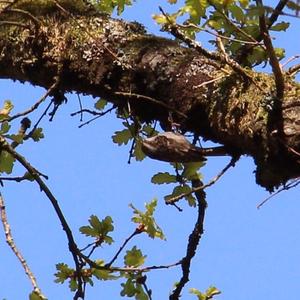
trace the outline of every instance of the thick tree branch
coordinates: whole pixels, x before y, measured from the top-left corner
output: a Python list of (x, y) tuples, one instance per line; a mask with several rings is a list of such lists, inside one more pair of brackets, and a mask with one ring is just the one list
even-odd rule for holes
[[(274, 120), (270, 119), (276, 82), (272, 76), (247, 70), (247, 74), (252, 80), (245, 80), (238, 69), (227, 64), (216, 54), (212, 52), (207, 56), (199, 50), (184, 48), (174, 41), (146, 34), (144, 29), (141, 25), (113, 19), (101, 14), (87, 12), (73, 7), (66, 7), (67, 0), (60, 2), (69, 13), (65, 13), (55, 5), (45, 7), (38, 1), (38, 7), (28, 7), (20, 0), (10, 8), (26, 10), (41, 22), (38, 30), (32, 19), (9, 11), (0, 15), (0, 21), (23, 22), (29, 29), (10, 24), (0, 27), (0, 78), (10, 78), (14, 80), (26, 81), (50, 89), (59, 71), (59, 90), (61, 94), (72, 91), (105, 98), (119, 109), (130, 106), (132, 117), (137, 116), (140, 122), (159, 121), (163, 128), (167, 127), (170, 113), (181, 131), (188, 131), (223, 145), (232, 153), (238, 153), (252, 156), (257, 166), (256, 177), (258, 183), (270, 190), (291, 179), (300, 175), (298, 157), (288, 149), (293, 149), (300, 154), (300, 108), (298, 104), (299, 86), (289, 77), (285, 78), (284, 94), (285, 98), (282, 104), (282, 134), (278, 135), (274, 130), (277, 124), (270, 125)], [(287, 170), (286, 165), (293, 166)]]

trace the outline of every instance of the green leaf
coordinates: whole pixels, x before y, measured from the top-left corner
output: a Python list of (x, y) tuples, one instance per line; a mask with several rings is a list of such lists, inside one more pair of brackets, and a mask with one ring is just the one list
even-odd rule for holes
[(14, 107), (14, 106), (10, 100), (6, 100), (4, 103), (3, 107), (4, 108), (0, 109), (0, 119), (6, 118), (12, 110)]
[(205, 0), (185, 0), (185, 5), (182, 9), (187, 13), (189, 13), (190, 17), (190, 21), (195, 24), (199, 24), (200, 22), (200, 18), (205, 16), (206, 9), (208, 5), (207, 1)]
[(207, 300), (206, 296), (198, 290), (194, 288), (192, 288), (189, 290), (191, 294), (195, 294), (197, 296), (198, 300)]
[(146, 257), (145, 255), (144, 257), (140, 249), (136, 249), (138, 248), (135, 246), (130, 250), (126, 251), (126, 255), (124, 257), (124, 264), (129, 267), (138, 267), (144, 264)]
[(205, 162), (193, 162), (189, 163), (184, 163), (184, 168), (183, 172), (181, 176), (189, 180), (197, 179), (201, 179), (201, 175), (200, 175), (196, 172), (202, 167), (205, 165)]
[(228, 7), (233, 17), (234, 18), (239, 22), (244, 22), (245, 18), (245, 15), (243, 10), (238, 6), (234, 4)]
[(36, 142), (37, 142), (41, 139), (44, 138), (43, 129), (41, 128), (36, 128), (30, 137)]
[(108, 244), (112, 244), (113, 243), (113, 239), (108, 234), (108, 233), (113, 231), (114, 230), (113, 221), (111, 217), (109, 216), (105, 217), (104, 219), (100, 221), (98, 217), (94, 215), (92, 215), (89, 220), (90, 226), (89, 225), (80, 227), (79, 230), (81, 233), (91, 237), (97, 238), (100, 242), (104, 242)]
[(270, 28), (270, 30), (275, 31), (286, 31), (290, 25), (290, 23), (288, 22), (282, 22), (284, 21), (280, 22), (274, 25)]
[(221, 294), (221, 290), (220, 292), (216, 287), (212, 286), (208, 288), (205, 293), (208, 299), (210, 299), (214, 297), (216, 295), (217, 295)]
[(26, 172), (23, 177), (27, 180), (30, 181), (34, 181), (34, 177), (28, 172)]
[[(191, 191), (191, 187), (185, 184), (185, 185), (176, 186), (173, 190), (172, 194), (165, 196), (164, 198), (166, 202), (170, 201), (173, 198), (179, 196), (183, 194), (186, 194), (190, 192)], [(184, 197), (188, 201), (189, 205), (195, 207), (196, 205), (196, 199), (192, 196), (194, 195), (190, 194)]]
[(121, 12), (123, 12), (126, 5), (128, 6), (132, 4), (133, 3), (129, 0), (118, 0), (117, 3), (117, 14), (119, 15), (123, 13)]
[(125, 129), (121, 131), (116, 131), (114, 135), (112, 136), (113, 142), (119, 145), (125, 144), (126, 145), (129, 141), (129, 140), (133, 138), (130, 130), (129, 129)]
[(56, 278), (55, 281), (57, 283), (64, 283), (65, 280), (72, 278), (72, 277), (74, 274), (75, 270), (70, 268), (69, 267), (67, 264), (63, 263), (58, 263), (60, 264), (56, 264), (56, 268), (58, 272), (54, 274)]
[(275, 49), (275, 53), (278, 59), (280, 60), (284, 58), (285, 56), (285, 49), (283, 48), (275, 48), (274, 51)]
[(137, 139), (136, 142), (133, 154), (136, 160), (138, 161), (142, 161), (146, 156), (142, 150), (142, 144), (140, 139)]
[(154, 213), (157, 205), (157, 199), (154, 199), (150, 202), (145, 204), (146, 210), (145, 212), (140, 211), (131, 204), (129, 206), (133, 209), (134, 215), (131, 220), (135, 223), (138, 224), (138, 228), (142, 228), (144, 233), (145, 232), (150, 236), (148, 237), (154, 238), (156, 237), (165, 240), (165, 237), (162, 230), (158, 225), (155, 220), (153, 216)]
[(165, 172), (160, 172), (152, 176), (151, 181), (152, 183), (157, 184), (161, 184), (176, 183), (177, 181), (177, 177), (174, 175), (169, 174), (171, 173)]
[(128, 278), (126, 282), (127, 283), (122, 283), (121, 285), (123, 288), (120, 293), (122, 297), (123, 296), (132, 297), (136, 294), (136, 290), (135, 285), (132, 278)]
[(95, 109), (102, 111), (104, 109), (108, 102), (106, 101), (108, 100), (100, 99), (95, 103), (95, 106), (94, 104)]
[(198, 300), (204, 300), (213, 299), (214, 296), (221, 294), (221, 293), (216, 287), (212, 286), (208, 288), (205, 293), (201, 293), (198, 289), (192, 288), (188, 291), (192, 294), (195, 294), (197, 296)]
[(22, 144), (23, 143), (23, 139), (24, 135), (23, 134), (19, 134), (15, 135), (16, 134), (12, 134), (6, 137), (8, 138), (19, 144)]
[(11, 126), (11, 125), (6, 121), (2, 123), (1, 126), (0, 134), (2, 134), (2, 135), (6, 133), (10, 130)]
[(10, 173), (12, 172), (15, 160), (13, 156), (9, 153), (3, 150), (2, 149), (0, 156), (0, 172), (4, 172), (8, 174), (12, 174)]
[(29, 296), (29, 300), (46, 300), (48, 299), (40, 295), (35, 291), (33, 291)]
[(169, 23), (169, 21), (167, 17), (161, 14), (155, 14), (151, 16), (153, 17), (152, 18), (156, 21), (157, 24), (161, 25), (165, 25), (165, 24)]
[(78, 286), (77, 282), (73, 277), (69, 282), (69, 287), (72, 292), (75, 292), (77, 290)]

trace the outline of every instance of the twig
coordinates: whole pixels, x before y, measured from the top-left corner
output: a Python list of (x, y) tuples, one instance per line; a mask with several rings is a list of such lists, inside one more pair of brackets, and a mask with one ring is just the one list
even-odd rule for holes
[[(263, 47), (265, 45), (263, 45), (259, 43), (261, 41), (258, 41), (252, 36), (245, 31), (243, 30), (234, 23), (222, 10), (218, 9), (218, 8), (214, 3), (209, 0), (208, 0), (209, 4), (214, 7), (214, 9), (222, 15), (222, 16), (227, 22), (229, 24), (238, 32), (242, 35), (246, 37), (251, 42), (247, 42), (247, 44), (249, 44), (253, 46), (257, 46), (259, 45)], [(243, 41), (241, 41), (241, 43), (246, 43)], [(223, 38), (227, 38), (225, 37), (220, 37)]]
[[(80, 108), (80, 122), (84, 121), (83, 120), (83, 109), (81, 99), (79, 94), (77, 92), (77, 96)], [(72, 114), (71, 115), (72, 117)]]
[(105, 265), (105, 267), (110, 268), (113, 263), (115, 262), (119, 255), (130, 240), (135, 236), (141, 233), (142, 232), (137, 229), (127, 238), (126, 239), (119, 249), (110, 262)]
[(144, 282), (143, 280), (142, 285), (147, 295), (149, 300), (152, 300), (152, 290), (148, 288), (147, 284), (146, 283), (146, 276), (147, 275), (143, 276)]
[(0, 177), (0, 182), (5, 181), (12, 181), (19, 182), (23, 181), (28, 180), (28, 175), (26, 174), (22, 175), (24, 176), (14, 177)]
[(6, 238), (6, 241), (9, 246), (13, 252), (20, 262), (33, 287), (34, 288), (34, 292), (42, 299), (47, 299), (43, 294), (39, 287), (38, 286), (37, 281), (34, 275), (30, 269), (26, 261), (21, 253), (18, 249), (13, 239), (12, 234), (9, 223), (7, 218), (4, 199), (0, 192), (0, 206), (1, 222), (2, 222)]
[(293, 180), (287, 185), (281, 188), (277, 191), (276, 192), (271, 194), (270, 196), (265, 199), (258, 205), (257, 204), (257, 209), (259, 209), (267, 202), (272, 198), (277, 195), (283, 191), (288, 190), (295, 187), (299, 184), (300, 184), (300, 179), (299, 177)]
[(281, 65), (282, 69), (284, 67), (291, 62), (299, 58), (300, 58), (300, 55), (298, 54), (299, 55), (295, 55), (291, 57)]
[(289, 0), (279, 0), (279, 1), (274, 10), (272, 14), (268, 20), (268, 28), (270, 28), (277, 20), (280, 14), (281, 16), (283, 10), (287, 4)]
[(300, 70), (300, 64), (298, 64), (288, 69), (289, 70), (285, 73), (288, 75), (293, 75), (299, 72)]
[[(286, 5), (288, 1), (289, 0), (280, 0), (275, 8), (276, 9), (271, 8), (274, 10), (273, 13), (268, 20), (266, 26), (267, 24), (267, 29), (271, 29), (270, 28), (277, 20), (279, 15), (287, 15), (283, 13), (282, 12), (282, 11)], [(253, 48), (253, 46), (249, 45), (245, 45), (241, 47), (239, 53), (240, 53), (237, 58), (237, 61), (240, 63), (244, 62), (247, 57), (247, 55)], [(263, 39), (263, 35), (261, 32), (256, 38), (255, 40), (258, 42), (262, 41)]]
[(209, 84), (220, 80), (226, 77), (226, 75), (223, 75), (219, 76), (210, 80), (203, 82), (202, 83), (198, 85), (193, 87), (193, 89), (199, 88), (201, 87)]
[(155, 265), (141, 268), (127, 267), (112, 267), (102, 266), (98, 264), (82, 253), (81, 252), (77, 254), (90, 266), (90, 267), (101, 270), (106, 270), (114, 272), (126, 272), (130, 273), (135, 272), (140, 273), (147, 272), (152, 270), (156, 270), (167, 269), (180, 265), (181, 265), (181, 261), (172, 264), (166, 265), (161, 265), (157, 266)]
[(217, 182), (226, 172), (230, 167), (234, 167), (239, 157), (232, 157), (231, 161), (226, 165), (224, 169), (222, 169), (220, 173), (216, 175), (213, 179), (206, 184), (204, 184), (195, 188), (192, 188), (189, 192), (183, 193), (177, 196), (171, 198), (166, 201), (166, 203), (167, 205), (172, 204), (189, 195), (195, 192), (206, 189), (206, 188), (211, 186)]
[(42, 102), (46, 99), (57, 86), (58, 82), (55, 82), (47, 91), (31, 108), (23, 112), (17, 114), (13, 116), (2, 120), (1, 122), (6, 121), (10, 122), (11, 121), (15, 119), (20, 117), (25, 116), (37, 109)]
[(161, 101), (158, 100), (151, 97), (139, 94), (137, 94), (129, 92), (114, 92), (114, 94), (118, 96), (122, 96), (132, 98), (139, 100), (145, 100), (156, 104), (165, 108), (169, 111), (173, 112), (186, 119), (187, 117), (185, 114), (170, 106)]
[(25, 158), (15, 151), (4, 138), (4, 137), (0, 135), (0, 141), (1, 149), (5, 150), (10, 154), (25, 168), (38, 184), (40, 188), (40, 190), (44, 192), (47, 197), (50, 201), (61, 223), (62, 227), (66, 234), (68, 242), (69, 249), (71, 253), (76, 267), (76, 271), (78, 286), (78, 288), (74, 298), (75, 299), (83, 298), (83, 291), (82, 289), (83, 281), (81, 277), (81, 265), (78, 256), (79, 251), (74, 239), (72, 232), (56, 199), (48, 187), (41, 178), (39, 174), (35, 168), (31, 166), (29, 162), (27, 162)]
[(198, 42), (192, 39), (187, 36), (180, 30), (178, 25), (174, 24), (173, 23), (169, 18), (167, 14), (165, 13), (161, 7), (159, 7), (160, 10), (169, 22), (168, 27), (169, 32), (175, 37), (181, 40), (185, 43), (190, 47), (195, 49), (196, 50), (201, 54), (210, 59), (218, 61), (225, 64), (229, 66), (238, 74), (242, 76), (242, 77), (252, 81), (252, 77), (240, 66), (237, 62), (230, 58), (226, 59), (221, 55), (215, 52), (212, 52), (208, 51), (201, 46)]
[(40, 20), (33, 15), (28, 11), (23, 10), (21, 9), (17, 9), (11, 8), (5, 11), (8, 13), (11, 12), (19, 13), (20, 14), (24, 14), (22, 15), (26, 16), (32, 20), (37, 30), (39, 28), (41, 24)]
[[(282, 99), (284, 95), (284, 78), (282, 70), (275, 52), (268, 30), (265, 14), (264, 13), (260, 16), (259, 17), (259, 21), (260, 31), (263, 38), (264, 43), (266, 47), (266, 52), (269, 58), (272, 69), (275, 78), (276, 90), (278, 99)], [(257, 7), (262, 8), (263, 4), (262, 0), (256, 0), (257, 6)], [(281, 1), (284, 2), (286, 1)]]
[(23, 28), (30, 29), (30, 28), (27, 24), (21, 23), (14, 21), (0, 21), (0, 26), (4, 25), (13, 26), (21, 27)]
[(177, 283), (175, 288), (170, 295), (169, 300), (177, 300), (180, 298), (180, 294), (185, 284), (189, 281), (189, 277), (191, 262), (196, 253), (197, 248), (201, 237), (204, 231), (203, 227), (205, 212), (207, 205), (205, 198), (207, 197), (203, 189), (198, 189), (204, 184), (198, 179), (192, 181), (192, 185), (197, 199), (198, 207), (197, 221), (196, 222), (193, 230), (189, 237), (188, 242), (186, 253), (185, 257), (181, 261), (182, 275), (180, 281)]
[(25, 137), (24, 135), (24, 140), (30, 139), (29, 138), (33, 135), (39, 124), (46, 115), (52, 104), (52, 102), (50, 102), (38, 120), (33, 127), (33, 128)]
[(178, 24), (179, 27), (184, 29), (187, 28), (191, 28), (191, 27), (197, 30), (206, 32), (207, 33), (216, 37), (230, 41), (239, 43), (243, 44), (247, 44), (251, 45), (258, 46), (258, 45), (264, 47), (264, 45), (256, 41), (253, 37), (249, 35), (238, 27), (222, 12), (218, 10), (218, 12), (220, 12), (236, 30), (242, 32), (247, 38), (251, 40), (252, 41), (247, 41), (230, 37), (222, 35), (223, 34), (216, 33), (204, 27), (200, 27), (192, 23), (189, 23), (185, 25), (181, 24)]
[[(95, 115), (95, 117), (89, 120), (78, 126), (78, 128), (80, 128), (84, 126), (89, 124), (90, 123), (103, 116), (112, 111), (116, 108), (116, 106), (112, 106), (111, 108), (103, 112), (94, 112), (90, 110), (84, 109), (82, 110), (85, 112), (91, 113), (91, 114)], [(72, 113), (71, 116), (73, 116), (81, 112), (74, 112), (76, 113)]]

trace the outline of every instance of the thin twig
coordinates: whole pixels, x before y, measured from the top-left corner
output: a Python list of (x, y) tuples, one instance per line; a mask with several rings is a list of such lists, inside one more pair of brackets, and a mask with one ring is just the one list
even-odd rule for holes
[[(77, 96), (80, 108), (80, 122), (84, 121), (83, 120), (83, 109), (81, 99), (79, 94), (77, 92)], [(72, 117), (72, 114), (71, 115)]]
[(203, 82), (202, 83), (198, 85), (193, 87), (193, 89), (196, 89), (204, 86), (209, 84), (220, 80), (226, 77), (226, 75), (223, 75), (219, 76), (210, 80)]
[[(252, 36), (242, 29), (235, 24), (229, 17), (212, 2), (209, 0), (208, 0), (209, 4), (214, 7), (215, 10), (222, 15), (222, 16), (227, 22), (229, 24), (238, 32), (250, 41), (252, 41), (247, 43), (253, 46), (258, 46), (258, 45), (263, 47), (265, 46), (259, 43), (261, 41), (258, 41)], [(245, 43), (246, 42), (241, 41), (241, 42)], [(226, 38), (224, 37), (223, 37), (221, 38)]]
[(39, 175), (37, 171), (30, 163), (26, 161), (26, 159), (13, 149), (3, 136), (0, 135), (0, 141), (1, 149), (5, 150), (10, 154), (24, 167), (37, 183), (39, 186), (41, 191), (43, 191), (51, 203), (61, 223), (63, 229), (66, 233), (66, 235), (68, 242), (69, 249), (71, 253), (76, 267), (76, 271), (78, 287), (76, 294), (73, 299), (83, 298), (83, 292), (82, 288), (83, 282), (81, 275), (81, 265), (78, 256), (79, 251), (71, 230), (59, 205), (58, 202), (48, 187), (44, 182)]
[(285, 73), (288, 75), (294, 75), (300, 71), (300, 64), (298, 64), (288, 69), (289, 70)]
[(34, 292), (42, 299), (47, 299), (43, 294), (39, 287), (38, 286), (37, 281), (34, 275), (30, 269), (26, 261), (21, 253), (18, 249), (13, 239), (12, 234), (9, 223), (7, 218), (4, 199), (0, 192), (0, 206), (1, 222), (2, 222), (6, 238), (6, 241), (9, 246), (13, 252), (20, 262), (33, 287), (34, 288)]
[(169, 16), (165, 13), (161, 7), (159, 7), (159, 8), (162, 13), (166, 18), (168, 20), (168, 24), (167, 29), (173, 36), (181, 40), (185, 43), (191, 48), (193, 48), (199, 52), (199, 53), (208, 58), (214, 60), (218, 61), (225, 64), (229, 66), (238, 74), (247, 79), (251, 81), (253, 81), (252, 77), (240, 66), (237, 62), (230, 58), (227, 59), (221, 55), (216, 52), (211, 52), (205, 49), (196, 41), (190, 38), (186, 35), (180, 30), (178, 25), (173, 23), (169, 18)]
[(300, 58), (300, 57), (299, 53), (298, 55), (295, 55), (286, 60), (281, 66), (283, 68), (288, 64), (297, 59)]
[(130, 273), (134, 272), (139, 273), (147, 272), (153, 270), (158, 270), (167, 269), (181, 265), (181, 261), (172, 264), (166, 265), (161, 265), (157, 266), (155, 265), (141, 268), (127, 267), (107, 267), (106, 265), (102, 266), (98, 264), (82, 253), (78, 253), (82, 260), (84, 260), (90, 267), (101, 270), (106, 270), (114, 272), (126, 272)]
[(33, 135), (39, 124), (46, 115), (52, 104), (52, 102), (50, 102), (38, 120), (33, 127), (33, 128), (25, 137), (24, 135), (24, 140), (30, 139), (29, 138)]
[(203, 31), (209, 34), (226, 40), (243, 44), (247, 44), (251, 45), (258, 46), (258, 45), (264, 47), (264, 45), (256, 41), (253, 37), (249, 35), (238, 27), (222, 12), (218, 10), (221, 14), (222, 14), (227, 18), (231, 25), (233, 25), (236, 30), (241, 31), (247, 38), (251, 40), (252, 41), (247, 41), (230, 37), (222, 35), (223, 34), (216, 33), (210, 30), (203, 27), (198, 26), (192, 23), (184, 24), (178, 24), (179, 27), (184, 29), (193, 28), (199, 31)]
[(217, 182), (226, 172), (230, 167), (234, 167), (239, 157), (233, 157), (230, 162), (226, 165), (224, 169), (222, 169), (220, 173), (216, 175), (213, 179), (206, 184), (204, 184), (195, 188), (192, 188), (189, 192), (180, 194), (180, 195), (173, 197), (167, 200), (166, 199), (166, 204), (172, 204), (189, 195), (195, 192), (206, 189), (206, 188), (211, 186)]
[(11, 8), (5, 11), (8, 13), (11, 12), (19, 13), (20, 14), (24, 14), (22, 15), (26, 16), (32, 20), (36, 28), (39, 28), (41, 24), (40, 20), (33, 15), (28, 11), (26, 11), (21, 9), (17, 9)]
[(300, 184), (300, 178), (295, 178), (297, 179), (293, 179), (290, 183), (285, 186), (284, 186), (277, 191), (273, 193), (268, 197), (262, 201), (258, 206), (257, 204), (257, 209), (259, 209), (267, 202), (272, 198), (277, 195), (283, 191), (285, 191), (295, 187), (299, 184)]
[[(270, 8), (273, 9), (273, 12), (269, 19), (267, 21), (267, 29), (270, 29), (277, 20), (280, 14), (281, 15), (285, 15), (282, 11), (286, 5), (288, 1), (289, 0), (280, 0), (275, 8), (276, 9)], [(237, 60), (239, 63), (243, 63), (247, 57), (250, 51), (252, 51), (253, 47), (254, 46), (248, 45), (244, 45), (240, 48), (239, 52), (239, 56), (238, 54)], [(263, 35), (262, 33), (258, 33), (260, 34), (254, 39), (258, 42), (262, 41), (263, 39)], [(267, 7), (265, 6), (265, 8), (269, 8)]]
[(0, 182), (5, 181), (12, 181), (19, 182), (23, 181), (28, 180), (28, 175), (26, 174), (22, 175), (24, 176), (14, 177), (0, 177)]
[(122, 96), (139, 100), (145, 100), (156, 104), (165, 108), (169, 111), (173, 112), (186, 119), (187, 117), (185, 114), (170, 106), (163, 102), (148, 96), (133, 93), (129, 92), (122, 92), (118, 91), (120, 92), (114, 92), (114, 94), (118, 96)]
[[(112, 111), (116, 108), (116, 106), (112, 106), (111, 108), (103, 112), (94, 112), (90, 110), (86, 109), (83, 109), (84, 112), (87, 112), (92, 114), (96, 116), (95, 117), (89, 120), (78, 126), (78, 128), (80, 128), (84, 126), (89, 124), (90, 123), (103, 116)], [(75, 116), (73, 115), (77, 114), (81, 112), (75, 112), (77, 113), (72, 113), (71, 116)]]
[(25, 111), (17, 114), (13, 116), (2, 120), (1, 122), (6, 121), (10, 122), (11, 121), (17, 118), (28, 115), (29, 114), (38, 108), (41, 103), (48, 97), (57, 86), (58, 82), (55, 82), (47, 91), (32, 107)]
[(111, 260), (110, 262), (105, 265), (108, 268), (110, 268), (114, 262), (115, 262), (119, 255), (130, 240), (135, 236), (141, 233), (142, 232), (137, 229), (127, 238), (126, 239), (117, 252)]

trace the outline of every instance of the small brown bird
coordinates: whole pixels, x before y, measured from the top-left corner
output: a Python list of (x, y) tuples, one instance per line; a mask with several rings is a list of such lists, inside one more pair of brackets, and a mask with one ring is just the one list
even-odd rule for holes
[(142, 149), (144, 153), (148, 156), (153, 159), (169, 162), (177, 162), (181, 163), (192, 162), (204, 161), (206, 160), (205, 156), (211, 156), (228, 155), (228, 153), (224, 152), (224, 147), (205, 148), (197, 147), (192, 144), (182, 135), (178, 133), (170, 132), (165, 132), (157, 135), (153, 137), (148, 138), (142, 141)]
[(198, 150), (202, 148), (193, 146), (182, 134), (171, 132), (164, 132), (153, 137), (143, 140), (142, 145), (142, 149), (145, 154), (151, 158), (163, 161), (172, 162), (183, 162), (202, 161), (206, 160), (201, 151)]

